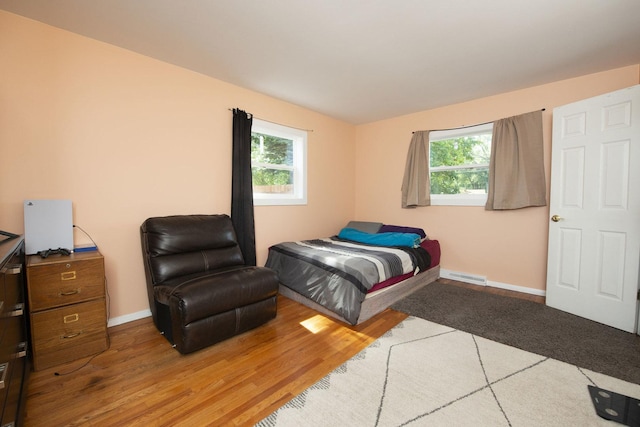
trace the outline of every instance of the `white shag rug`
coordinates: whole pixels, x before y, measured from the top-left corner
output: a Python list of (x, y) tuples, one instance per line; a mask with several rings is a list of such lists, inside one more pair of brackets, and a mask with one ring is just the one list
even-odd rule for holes
[(627, 382), (495, 342), (415, 317), (409, 317), (365, 349), (262, 421), (257, 426), (469, 426), (615, 426), (622, 425), (600, 418), (595, 412), (587, 386), (591, 385), (640, 399), (640, 385)]

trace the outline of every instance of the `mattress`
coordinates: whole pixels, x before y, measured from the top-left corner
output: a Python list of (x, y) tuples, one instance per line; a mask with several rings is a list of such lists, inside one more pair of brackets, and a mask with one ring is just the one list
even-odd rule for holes
[[(366, 315), (370, 317), (383, 310), (397, 300), (397, 295), (406, 295), (421, 286), (439, 278), (440, 247), (438, 240), (424, 240), (418, 248), (404, 247), (379, 247), (344, 240), (335, 236), (330, 238), (281, 243), (270, 248), (266, 266), (273, 269), (278, 273), (281, 284), (281, 293), (315, 308), (320, 307), (331, 315), (353, 325), (363, 322), (363, 303), (367, 298), (378, 301), (364, 305), (367, 310), (374, 306), (373, 312), (367, 311)], [(388, 291), (401, 283), (405, 284), (396, 292)]]

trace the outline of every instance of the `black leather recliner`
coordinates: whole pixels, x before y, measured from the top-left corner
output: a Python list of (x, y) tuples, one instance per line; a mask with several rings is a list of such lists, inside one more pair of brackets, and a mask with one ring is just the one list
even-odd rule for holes
[(140, 229), (149, 303), (155, 325), (181, 354), (190, 353), (262, 325), (276, 316), (277, 309), (278, 279), (276, 272), (265, 267), (246, 266), (236, 239), (236, 233), (228, 215), (179, 215), (173, 216), (149, 218), (142, 224)]

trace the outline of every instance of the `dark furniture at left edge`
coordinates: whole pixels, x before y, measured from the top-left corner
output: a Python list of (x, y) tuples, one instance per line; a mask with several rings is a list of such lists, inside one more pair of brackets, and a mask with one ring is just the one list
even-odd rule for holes
[(0, 400), (2, 411), (1, 426), (18, 426), (23, 424), (24, 412), (26, 403), (27, 381), (30, 370), (30, 362), (28, 341), (27, 312), (25, 293), (25, 279), (24, 268), (25, 264), (24, 241), (21, 235), (12, 239), (7, 239), (0, 242), (0, 388)]

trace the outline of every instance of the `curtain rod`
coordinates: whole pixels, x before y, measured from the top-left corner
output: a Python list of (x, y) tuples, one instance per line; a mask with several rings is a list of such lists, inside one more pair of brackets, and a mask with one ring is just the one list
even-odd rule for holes
[[(304, 131), (309, 132), (314, 132), (314, 130), (312, 129), (305, 129), (288, 125), (279, 123), (261, 118), (254, 115), (250, 113), (246, 113), (249, 115), (254, 118), (270, 123), (295, 129)], [(233, 112), (236, 109), (228, 108), (228, 110)]]
[[(445, 131), (463, 129), (489, 124), (494, 122), (497, 120), (493, 120), (495, 121), (492, 121), (470, 125), (465, 125), (457, 127), (452, 128), (436, 129), (432, 129), (428, 130), (429, 132)], [(422, 132), (427, 131), (427, 130), (420, 130), (418, 131), (413, 131), (412, 134), (416, 132)], [(547, 108), (543, 108), (539, 111), (545, 111), (546, 109)]]

